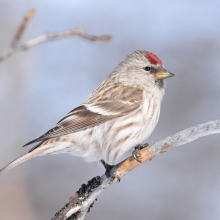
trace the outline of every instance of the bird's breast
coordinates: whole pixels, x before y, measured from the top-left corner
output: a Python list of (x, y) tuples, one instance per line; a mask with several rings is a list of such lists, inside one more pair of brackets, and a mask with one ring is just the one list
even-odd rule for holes
[(146, 129), (149, 134), (147, 135), (149, 136), (155, 127), (159, 119), (160, 111), (161, 100), (156, 97), (153, 93), (149, 92), (144, 92), (143, 101), (142, 113), (143, 119), (144, 128)]

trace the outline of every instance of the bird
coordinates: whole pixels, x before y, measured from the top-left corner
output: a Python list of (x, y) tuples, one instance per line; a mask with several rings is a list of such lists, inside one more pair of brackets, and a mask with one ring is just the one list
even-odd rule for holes
[(17, 159), (13, 161), (0, 170), (0, 174), (5, 172), (25, 161), (36, 156), (63, 153), (69, 153), (75, 156), (83, 157), (87, 162), (100, 162), (105, 166), (106, 170), (117, 162), (122, 155), (139, 145), (150, 136), (158, 122), (161, 104), (164, 94), (164, 79), (175, 75), (166, 70), (162, 62), (157, 56), (150, 52), (145, 50), (136, 50), (128, 55), (96, 89), (77, 107), (72, 110), (51, 129), (40, 137), (33, 140), (24, 145), (25, 146), (35, 143), (37, 143), (30, 151)]

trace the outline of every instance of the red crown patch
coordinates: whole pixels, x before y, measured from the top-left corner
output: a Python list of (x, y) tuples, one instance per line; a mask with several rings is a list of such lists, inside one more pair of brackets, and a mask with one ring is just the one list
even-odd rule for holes
[(147, 53), (146, 53), (145, 57), (147, 58), (150, 63), (155, 65), (160, 64), (162, 64), (162, 62), (157, 56), (150, 52), (149, 52)]

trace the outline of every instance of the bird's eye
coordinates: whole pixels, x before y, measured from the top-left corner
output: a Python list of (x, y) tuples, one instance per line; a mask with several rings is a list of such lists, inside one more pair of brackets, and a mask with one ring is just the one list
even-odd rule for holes
[(148, 66), (144, 68), (146, 71), (150, 71), (151, 68)]

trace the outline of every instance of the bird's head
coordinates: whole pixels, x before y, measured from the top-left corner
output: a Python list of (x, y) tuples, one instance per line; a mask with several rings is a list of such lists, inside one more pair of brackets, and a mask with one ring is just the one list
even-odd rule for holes
[(117, 74), (122, 80), (125, 84), (129, 84), (132, 86), (139, 86), (139, 87), (147, 89), (152, 88), (158, 88), (163, 89), (164, 85), (163, 80), (166, 78), (174, 76), (175, 75), (167, 71), (164, 67), (162, 62), (157, 56), (150, 52), (143, 50), (137, 50), (128, 55), (127, 56), (123, 62), (119, 64), (118, 69), (117, 67), (115, 71), (119, 73)]

